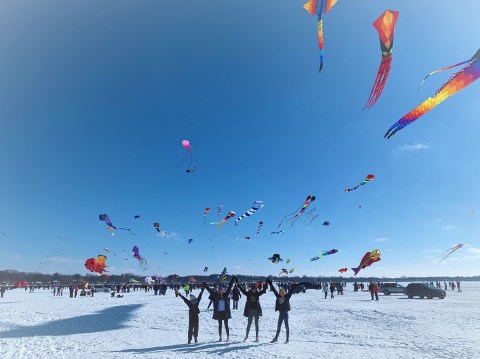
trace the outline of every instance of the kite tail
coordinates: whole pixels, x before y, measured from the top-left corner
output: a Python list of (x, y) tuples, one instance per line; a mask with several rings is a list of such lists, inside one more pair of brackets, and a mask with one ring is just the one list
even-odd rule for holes
[(472, 61), (471, 59), (470, 59), (463, 62), (447, 67), (443, 68), (433, 71), (426, 76), (422, 81), (418, 88), (418, 92), (427, 78), (436, 73), (451, 69), (468, 63)]
[(320, 74), (324, 65), (324, 49), (323, 30), (323, 20), (321, 19), (319, 19), (318, 24), (318, 33), (319, 53), (320, 66), (319, 67), (319, 72)]
[(382, 60), (378, 70), (376, 78), (374, 83), (368, 100), (363, 109), (364, 110), (373, 107), (379, 98), (383, 90), (390, 71), (392, 59), (392, 55), (391, 54), (382, 57)]
[(354, 271), (354, 275), (356, 276), (360, 270), (362, 268), (359, 267), (357, 268), (350, 268)]

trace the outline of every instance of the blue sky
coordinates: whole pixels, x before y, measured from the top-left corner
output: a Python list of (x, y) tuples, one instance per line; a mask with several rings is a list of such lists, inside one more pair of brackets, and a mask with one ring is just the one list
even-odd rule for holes
[[(196, 274), (206, 266), (216, 273), (226, 266), (230, 273), (278, 274), (282, 267), (293, 268), (298, 275), (334, 275), (340, 267), (356, 267), (365, 252), (377, 248), (382, 251), (382, 261), (365, 270), (363, 275), (479, 275), (480, 258), (480, 206), (478, 141), (480, 104), (476, 82), (386, 141), (382, 135), (397, 120), (437, 90), (451, 74), (443, 73), (432, 76), (418, 93), (418, 84), (429, 71), (468, 59), (477, 51), (480, 31), (478, 0), (464, 1), (460, 7), (437, 1), (368, 1), (340, 0), (324, 18), (325, 64), (322, 74), (318, 74), (317, 21), (302, 8), (303, 1), (233, 1), (181, 1), (44, 1), (40, 3), (3, 2), (0, 11), (0, 167), (0, 268), (45, 272), (86, 273), (83, 261), (111, 249), (107, 264), (112, 273), (141, 272), (129, 252), (136, 244), (150, 265), (147, 274)], [(362, 112), (381, 59), (378, 36), (371, 23), (386, 9), (399, 10), (391, 72), (382, 96), (374, 108)], [(258, 199), (266, 205), (236, 228), (230, 219), (219, 234), (201, 219), (206, 206), (213, 208), (209, 218), (214, 218), (217, 204), (242, 215)], [(301, 205), (308, 194), (317, 195), (314, 204), (320, 215), (310, 226), (300, 221), (285, 225), (284, 236), (271, 236), (282, 217)], [(183, 154), (182, 139), (190, 139), (197, 171), (188, 175), (177, 165)], [(116, 226), (132, 228), (136, 236), (118, 230), (112, 237), (97, 216), (106, 212)], [(160, 223), (168, 238), (157, 236), (151, 224), (133, 219), (136, 213)], [(441, 252), (460, 242), (466, 246), (439, 265)], [(376, 180), (351, 193), (342, 191), (359, 183), (370, 173), (376, 174)], [(309, 259), (324, 250), (339, 249), (338, 253), (311, 264)], [(274, 252), (292, 260), (292, 264), (271, 264), (267, 260)], [(254, 237), (259, 221), (265, 223), (260, 235)], [(250, 241), (235, 240), (250, 235)]]

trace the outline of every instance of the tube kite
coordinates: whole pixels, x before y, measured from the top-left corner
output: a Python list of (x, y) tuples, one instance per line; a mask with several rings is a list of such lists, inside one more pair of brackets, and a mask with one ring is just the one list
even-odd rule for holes
[(241, 216), (236, 219), (235, 223), (236, 227), (241, 220), (254, 214), (256, 211), (264, 206), (264, 202), (262, 201), (255, 201), (251, 208), (245, 213)]
[(282, 230), (278, 231), (275, 231), (271, 232), (271, 235), (276, 234), (282, 234), (286, 233)]
[(370, 252), (366, 252), (364, 256), (363, 256), (359, 265), (357, 268), (351, 268), (354, 272), (355, 277), (361, 269), (364, 269), (372, 264), (381, 260), (380, 255), (380, 250), (376, 249), (374, 249), (374, 250)]
[(391, 66), (394, 34), (395, 27), (399, 14), (399, 12), (391, 10), (386, 10), (381, 15), (373, 24), (373, 26), (377, 31), (379, 35), (382, 54), (382, 59), (368, 100), (364, 107), (364, 110), (370, 108), (375, 105), (383, 90), (388, 77)]
[(221, 230), (221, 225), (231, 218), (235, 216), (235, 212), (234, 211), (230, 211), (224, 219), (221, 220), (223, 221), (217, 222), (211, 222), (210, 225), (217, 224), (218, 228), (218, 232), (222, 231)]
[(258, 228), (256, 234), (257, 235), (258, 235), (263, 225), (263, 221), (260, 221), (258, 224)]
[(222, 210), (223, 206), (222, 205), (218, 205), (217, 208), (217, 215), (219, 216)]
[(289, 217), (293, 216), (294, 217), (287, 219), (292, 221), (292, 226), (294, 225), (293, 224), (299, 217), (303, 215), (305, 211), (313, 201), (317, 198), (313, 195), (308, 195), (304, 203), (298, 208), (293, 212), (283, 217), (280, 223), (277, 228), (280, 228), (284, 220), (288, 217)]
[(206, 217), (208, 213), (210, 210), (211, 209), (207, 207), (206, 209), (205, 207), (204, 216), (203, 214), (204, 224), (206, 221)]
[(453, 75), (450, 78), (435, 94), (434, 96), (430, 97), (421, 104), (411, 111), (390, 127), (384, 137), (387, 139), (391, 138), (397, 132), (407, 126), (451, 96), (462, 90), (477, 80), (480, 76), (480, 48), (470, 60), (465, 61), (449, 67), (444, 68), (434, 71), (425, 77), (423, 81), (431, 75), (435, 73), (462, 65), (466, 65)]
[(339, 251), (335, 249), (331, 249), (333, 250), (324, 251), (320, 254), (317, 256), (310, 259), (311, 262), (315, 261), (325, 256), (334, 254), (338, 252)]
[(362, 186), (371, 181), (375, 179), (375, 175), (371, 174), (369, 174), (360, 184), (354, 187), (349, 189), (345, 189), (344, 192), (349, 192), (355, 190), (361, 186)]
[(439, 261), (439, 263), (441, 262), (452, 254), (459, 249), (463, 247), (463, 244), (459, 244), (450, 248), (444, 253)]
[(304, 6), (305, 10), (306, 10), (312, 15), (317, 16), (318, 28), (318, 41), (320, 61), (319, 73), (321, 72), (324, 64), (324, 52), (323, 29), (323, 20), (322, 18), (323, 14), (327, 14), (337, 1), (338, 0), (309, 0)]

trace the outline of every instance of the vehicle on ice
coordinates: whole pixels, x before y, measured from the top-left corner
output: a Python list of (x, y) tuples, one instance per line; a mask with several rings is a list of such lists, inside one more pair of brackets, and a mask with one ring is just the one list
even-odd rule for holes
[(417, 296), (422, 299), (426, 297), (431, 300), (433, 297), (437, 297), (440, 299), (444, 299), (447, 293), (443, 290), (435, 287), (427, 283), (410, 283), (405, 290), (405, 294), (410, 298), (414, 298), (412, 297)]

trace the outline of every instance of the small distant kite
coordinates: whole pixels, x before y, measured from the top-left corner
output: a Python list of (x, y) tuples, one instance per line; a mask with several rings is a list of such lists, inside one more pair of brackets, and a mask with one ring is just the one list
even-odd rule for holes
[(193, 239), (188, 239), (188, 244), (189, 244), (193, 242)]
[(192, 169), (188, 169), (187, 168), (186, 173), (192, 173), (198, 168), (195, 166), (194, 165)]
[(335, 249), (331, 249), (333, 250), (324, 251), (320, 254), (317, 256), (310, 259), (311, 262), (315, 261), (325, 256), (331, 255), (336, 253), (339, 251)]
[(452, 254), (459, 249), (463, 247), (463, 244), (459, 244), (450, 248), (445, 252), (444, 253), (439, 261), (439, 263), (446, 259), (448, 257)]
[(340, 273), (344, 273), (348, 271), (348, 268), (342, 268), (338, 270)]
[(320, 55), (320, 63), (319, 72), (321, 72), (324, 64), (324, 52), (323, 29), (323, 22), (322, 15), (327, 14), (337, 1), (338, 0), (309, 0), (303, 7), (312, 15), (317, 16), (318, 28), (318, 43)]
[(293, 268), (292, 269), (291, 268), (289, 272), (290, 274), (294, 272), (294, 268)]
[(329, 226), (330, 224), (330, 222), (329, 221), (325, 221), (325, 223), (324, 221), (322, 225), (325, 226)]
[(195, 171), (194, 170), (192, 171), (191, 167), (193, 159), (193, 150), (190, 144), (189, 140), (182, 140), (182, 142), (181, 143), (185, 150), (185, 152), (184, 156), (180, 162), (177, 166), (177, 167), (181, 165), (185, 159), (190, 159), (188, 166), (185, 171), (188, 173), (191, 172)]
[(208, 267), (205, 267), (204, 270), (204, 272), (208, 272)]
[(262, 201), (255, 201), (251, 208), (245, 213), (241, 216), (236, 219), (235, 224), (237, 226), (239, 222), (243, 219), (252, 215), (258, 210), (262, 208), (264, 206), (264, 202)]
[(256, 234), (257, 235), (258, 235), (263, 225), (263, 221), (260, 221), (258, 224), (258, 228)]
[(279, 273), (279, 277), (283, 274), (287, 275), (287, 277), (289, 273), (287, 269), (286, 268), (282, 268), (281, 272)]
[(426, 76), (422, 83), (432, 74), (453, 68), (458, 66), (465, 65), (464, 67), (450, 77), (450, 79), (431, 97), (430, 97), (390, 127), (384, 137), (387, 139), (391, 138), (395, 133), (412, 123), (420, 117), (431, 110), (439, 104), (451, 96), (462, 90), (477, 80), (480, 76), (480, 48), (473, 56), (472, 58), (466, 61), (444, 68), (432, 72)]
[(223, 206), (222, 205), (218, 205), (217, 208), (217, 215), (219, 216), (222, 210)]
[(282, 230), (278, 231), (275, 231), (271, 232), (271, 235), (276, 234), (282, 234), (286, 233)]
[(375, 179), (375, 175), (371, 174), (369, 174), (360, 184), (354, 187), (349, 189), (345, 189), (344, 192), (348, 192), (353, 191), (369, 182)]
[(291, 262), (291, 260), (289, 257), (286, 261), (287, 264)]
[(373, 86), (368, 100), (364, 107), (364, 110), (370, 108), (375, 105), (383, 90), (388, 77), (391, 66), (394, 34), (395, 27), (399, 14), (399, 12), (391, 10), (386, 10), (381, 15), (373, 24), (373, 26), (377, 31), (379, 35), (382, 54), (382, 60)]
[(161, 234), (160, 223), (152, 223), (152, 221), (144, 218), (137, 214), (137, 215), (134, 216), (134, 219), (138, 219), (144, 222), (148, 223), (153, 224), (154, 229), (158, 232), (157, 233)]
[(471, 217), (474, 213), (476, 211), (472, 210), (471, 210), (468, 215), (468, 217)]
[(206, 222), (206, 217), (208, 213), (210, 210), (211, 209), (207, 207), (207, 209), (206, 207), (203, 215), (204, 223)]
[(139, 248), (138, 246), (134, 246), (132, 250), (133, 254), (133, 257), (137, 259), (141, 270), (144, 271), (148, 269), (148, 264), (145, 258), (142, 257), (139, 252)]
[(361, 269), (364, 269), (372, 264), (381, 260), (380, 255), (380, 250), (376, 249), (370, 252), (366, 252), (364, 256), (363, 256), (359, 265), (357, 268), (351, 268), (354, 272), (355, 277)]
[(271, 257), (267, 259), (273, 263), (278, 263), (284, 260), (282, 258), (281, 260), (280, 254), (273, 254), (272, 257)]
[(115, 227), (107, 214), (100, 214), (99, 216), (99, 220), (104, 221), (109, 227), (108, 226), (107, 230), (123, 230), (128, 231), (132, 234), (133, 234), (130, 229), (126, 228), (123, 228)]

